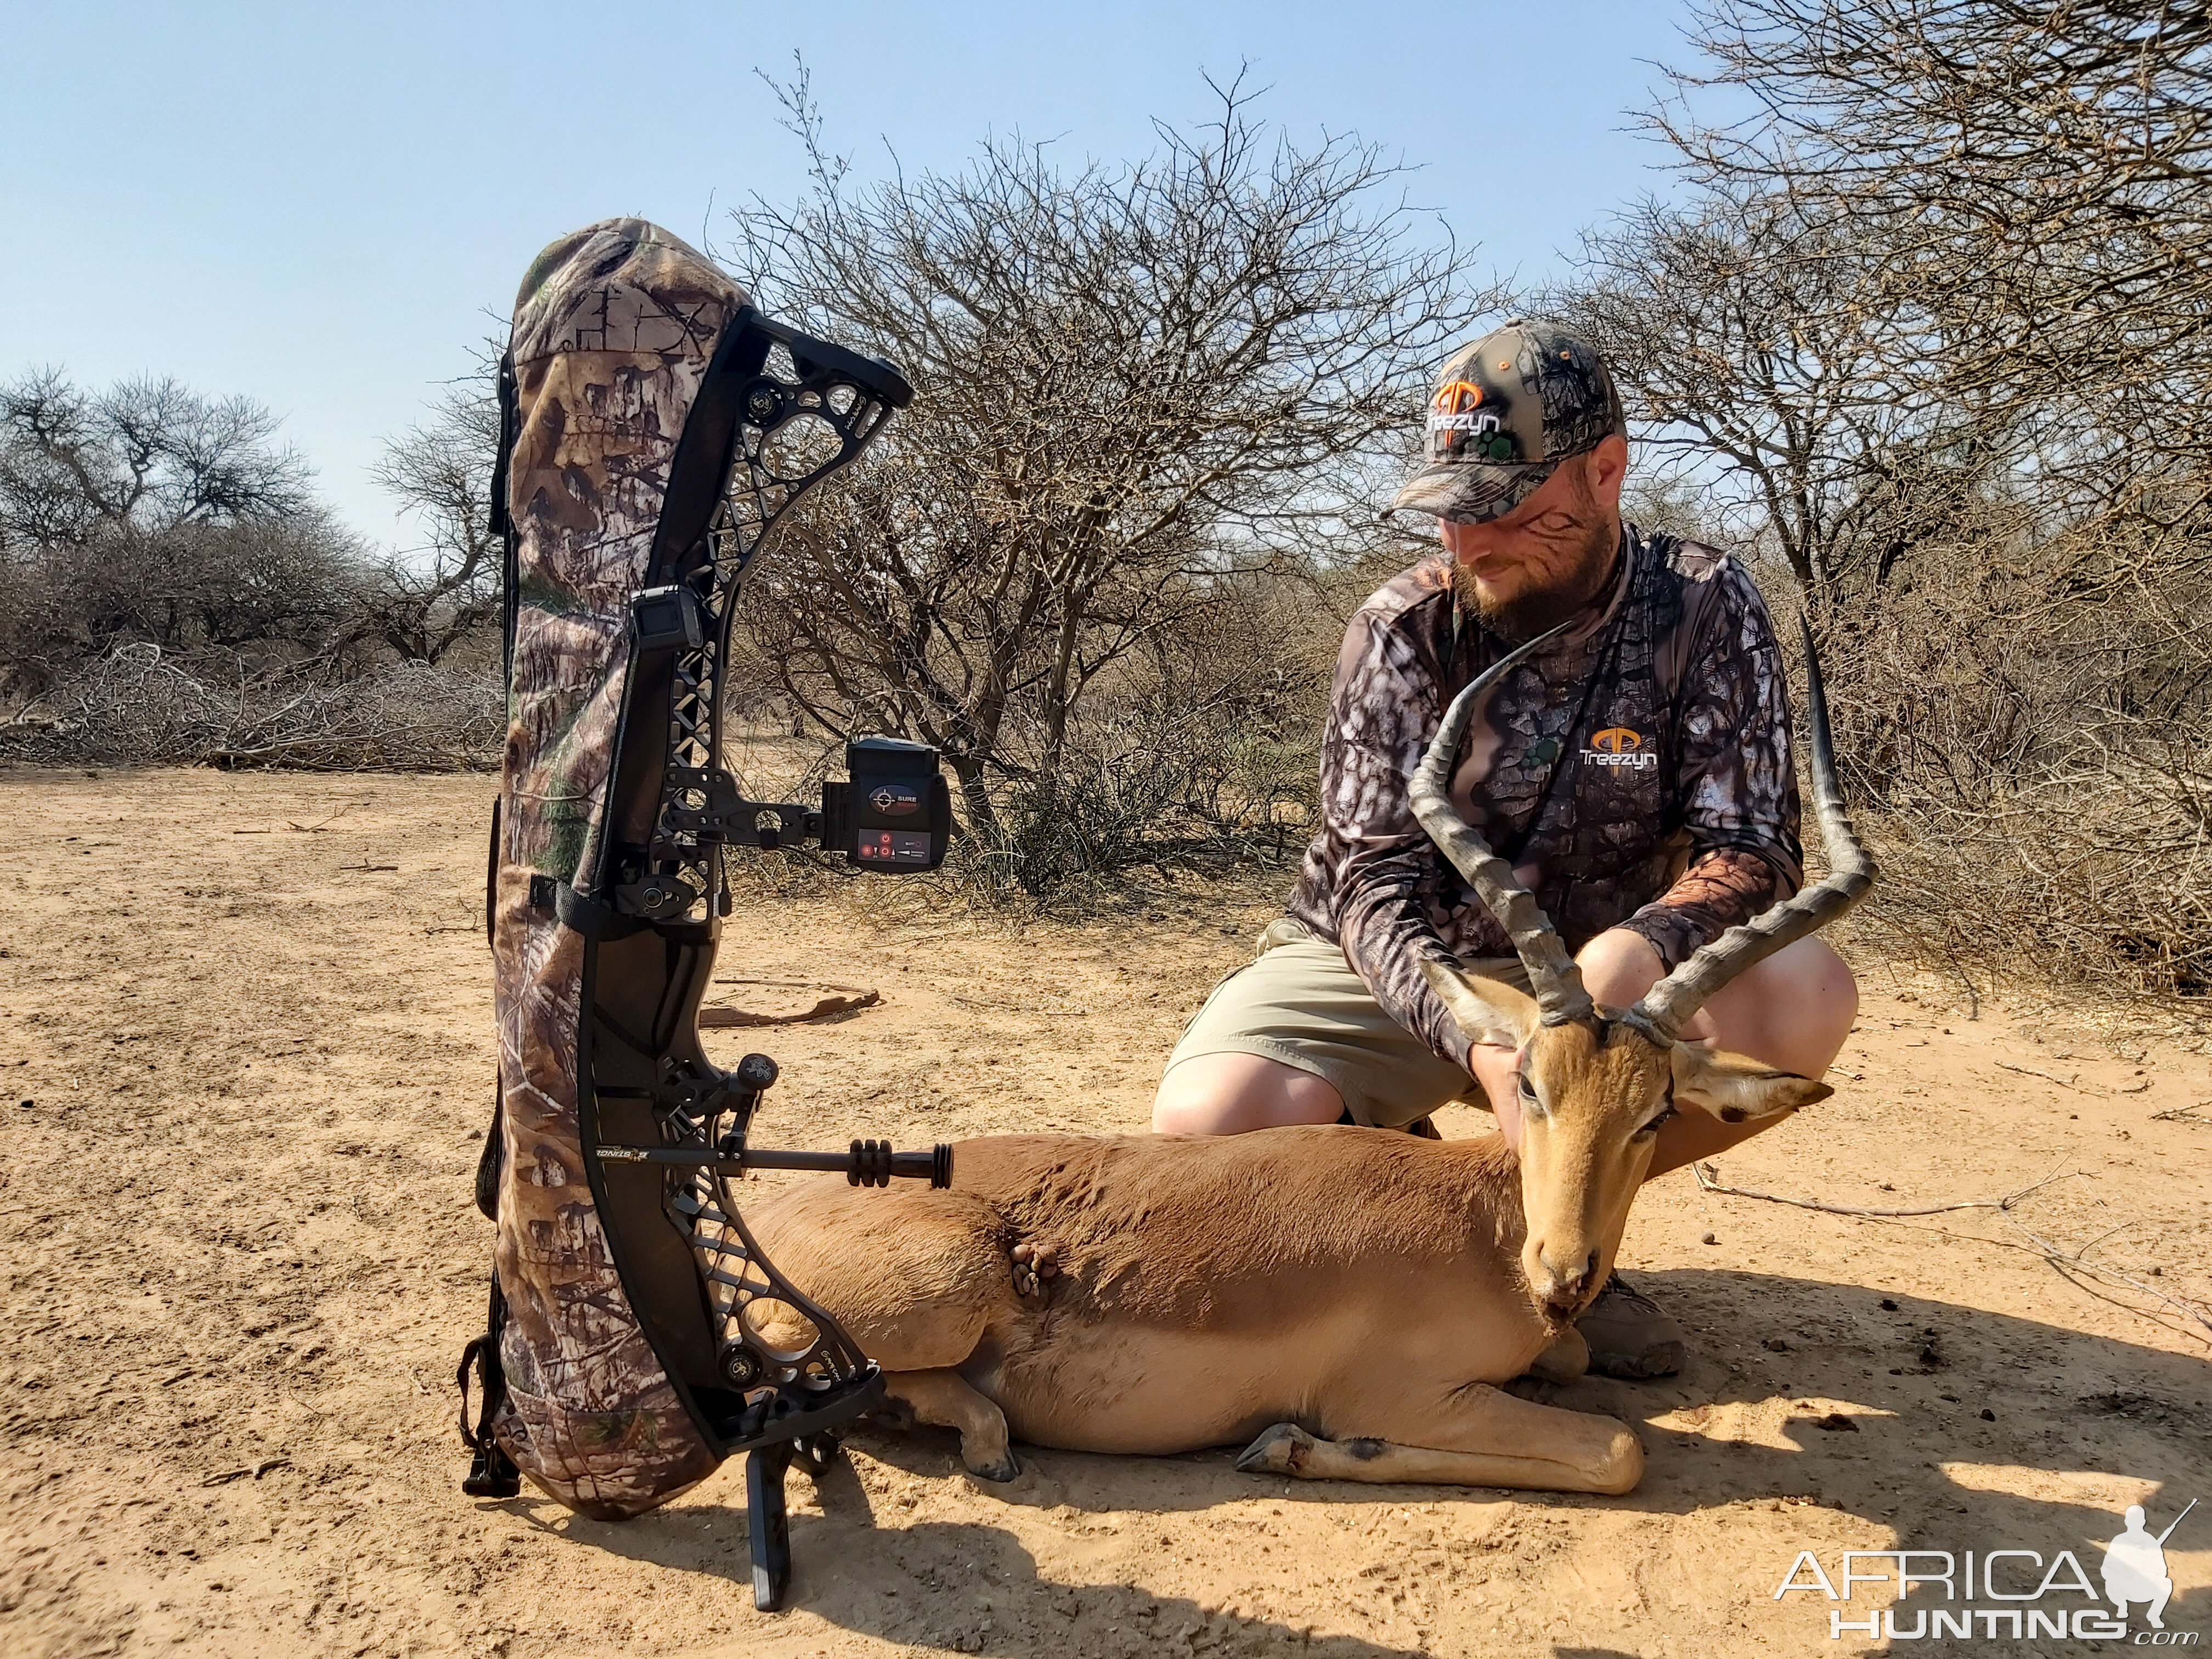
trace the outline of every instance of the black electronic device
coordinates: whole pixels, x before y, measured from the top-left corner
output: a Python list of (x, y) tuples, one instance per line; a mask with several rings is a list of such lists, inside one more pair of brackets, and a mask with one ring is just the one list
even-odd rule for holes
[(916, 873), (937, 868), (945, 857), (952, 824), (950, 794), (937, 751), (927, 745), (883, 736), (867, 736), (848, 743), (846, 752), (847, 782), (825, 785), (823, 845), (842, 854), (853, 866), (883, 873)]

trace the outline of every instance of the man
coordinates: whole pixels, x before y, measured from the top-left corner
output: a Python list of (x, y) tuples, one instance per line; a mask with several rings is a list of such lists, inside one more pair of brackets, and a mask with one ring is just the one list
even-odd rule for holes
[[(1619, 396), (1595, 349), (1563, 328), (1518, 321), (1474, 342), (1448, 366), (1431, 401), (1425, 459), (1390, 509), (1435, 515), (1443, 552), (1385, 584), (1352, 618), (1340, 658), (1322, 753), (1322, 820), (1285, 915), (1266, 932), (1261, 957), (1218, 986), (1171, 1054), (1154, 1106), (1159, 1132), (1219, 1134), (1294, 1123), (1352, 1121), (1433, 1134), (1427, 1115), (1456, 1097), (1489, 1105), (1510, 1142), (1520, 1134), (1512, 1050), (1469, 1042), (1422, 976), (1422, 960), (1454, 958), (1500, 978), (1519, 975), (1510, 939), (1417, 825), (1407, 782), (1455, 694), (1516, 644), (1571, 624), (1492, 699), (1455, 762), (1451, 794), (1465, 817), (1516, 870), (1561, 933), (1597, 1002), (1626, 1007), (1705, 942), (1796, 890), (1802, 874), (1784, 671), (1765, 607), (1745, 571), (1717, 550), (1624, 525), (1619, 507), (1628, 456)], [(1826, 943), (1808, 937), (1758, 963), (1711, 998), (1685, 1033), (1817, 1079), (1838, 1052), (1857, 1008), (1852, 976)], [(1616, 1277), (1580, 1322), (1597, 1370), (1616, 1376), (1669, 1374), (1683, 1356), (1680, 1328)], [(1652, 1175), (1711, 1154), (1766, 1126), (1683, 1112), (1661, 1127)]]

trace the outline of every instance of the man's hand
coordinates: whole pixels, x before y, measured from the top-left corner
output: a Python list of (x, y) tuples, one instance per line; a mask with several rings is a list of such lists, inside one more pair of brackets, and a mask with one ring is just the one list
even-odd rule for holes
[[(1656, 950), (1640, 933), (1615, 927), (1594, 937), (1577, 957), (1586, 988), (1595, 1002), (1619, 1008), (1631, 1006), (1663, 975), (1663, 964)], [(1518, 1050), (1478, 1042), (1469, 1051), (1468, 1067), (1487, 1097), (1500, 1130), (1517, 1152), (1521, 1130), (1517, 1079)]]
[(1469, 1069), (1483, 1090), (1498, 1127), (1516, 1153), (1519, 1148), (1521, 1128), (1516, 1073), (1518, 1050), (1485, 1043), (1474, 1043), (1468, 1055)]

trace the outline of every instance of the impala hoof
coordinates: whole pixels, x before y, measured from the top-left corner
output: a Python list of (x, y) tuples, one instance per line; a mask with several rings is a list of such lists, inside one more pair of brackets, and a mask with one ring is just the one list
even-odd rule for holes
[(996, 1484), (1003, 1484), (1015, 1480), (1021, 1473), (1021, 1465), (1010, 1450), (997, 1459), (964, 1464), (969, 1472), (981, 1480)]
[(1279, 1424), (1265, 1431), (1237, 1458), (1235, 1467), (1241, 1472), (1297, 1475), (1316, 1443), (1315, 1437), (1293, 1424)]

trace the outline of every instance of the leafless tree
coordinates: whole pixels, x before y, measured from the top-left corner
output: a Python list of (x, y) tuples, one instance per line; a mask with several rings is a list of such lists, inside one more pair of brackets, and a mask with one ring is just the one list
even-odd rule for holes
[[(1865, 298), (1869, 312), (1933, 314), (1941, 325), (1942, 355), (1911, 362), (1953, 400), (2040, 423), (2042, 477), (2063, 467), (2078, 489), (2153, 507), (2192, 509), (2212, 456), (2212, 14), (2201, 4), (2142, 6), (2123, 0), (1705, 0), (1692, 33), (1706, 65), (1675, 77), (1683, 97), (1656, 113), (1656, 125), (1705, 182), (1786, 192), (1807, 215), (1877, 253)], [(1753, 113), (1731, 123), (1699, 120), (1698, 93), (1713, 87), (1749, 95)], [(1909, 329), (1897, 339), (1905, 368), (1916, 343)]]
[(214, 399), (190, 391), (172, 380), (131, 380), (97, 394), (84, 392), (50, 368), (0, 386), (0, 537), (9, 544), (82, 544), (106, 530), (155, 534), (179, 526), (273, 520), (298, 514), (309, 505), (309, 468), (295, 450), (274, 444), (277, 420), (264, 407), (246, 398)]
[(744, 613), (799, 706), (833, 731), (874, 724), (937, 744), (957, 775), (971, 823), (988, 829), (999, 820), (998, 785), (1022, 783), (1064, 813), (1057, 784), (1089, 700), (1145, 682), (1152, 647), (1196, 629), (1238, 575), (1285, 555), (1364, 544), (1376, 504), (1354, 474), (1381, 451), (1402, 459), (1418, 426), (1419, 394), (1446, 345), (1495, 300), (1448, 239), (1424, 238), (1399, 194), (1399, 171), (1371, 148), (1342, 139), (1302, 149), (1261, 125), (1238, 86), (1222, 90), (1219, 121), (1194, 135), (1161, 126), (1158, 152), (1128, 166), (1062, 167), (1048, 146), (994, 142), (965, 170), (850, 187), (842, 160), (826, 151), (803, 77), (782, 93), (815, 167), (812, 192), (790, 207), (760, 203), (738, 216), (738, 260), (775, 311), (901, 363), (919, 394), (869, 461), (811, 501), (747, 586)]
[(1638, 210), (1592, 238), (1577, 281), (1555, 300), (1607, 342), (1674, 501), (1702, 489), (1741, 544), (1774, 552), (1823, 610), (1837, 715), (1890, 876), (1869, 914), (1941, 962), (2069, 976), (2153, 992), (2212, 992), (2212, 781), (2201, 764), (2211, 664), (2197, 617), (2212, 564), (2212, 19), (2202, 7), (2145, 9), (2087, 0), (1700, 0), (1692, 38), (1702, 54), (1652, 118), (1694, 187), (1686, 205)]
[(88, 394), (50, 369), (0, 386), (0, 650), (6, 681), (20, 690), (48, 684), (57, 666), (125, 639), (150, 641), (169, 651), (283, 659), (319, 647), (337, 623), (361, 567), (361, 551), (311, 498), (306, 463), (275, 441), (276, 419), (248, 399), (210, 399), (168, 380), (138, 380)]
[(1985, 409), (1892, 372), (1889, 349), (1902, 328), (1929, 324), (1865, 304), (1880, 258), (1835, 225), (1808, 220), (1787, 191), (1717, 189), (1685, 207), (1645, 202), (1586, 234), (1572, 281), (1531, 296), (1529, 304), (1580, 329), (1607, 355), (1653, 471), (1644, 488), (1703, 495), (1708, 530), (1776, 553), (1806, 591), (1826, 601), (1893, 579), (1912, 547), (1948, 533), (2002, 483), (2015, 447), (2005, 423)]
[(489, 530), (490, 485), (500, 437), (495, 356), (485, 354), (472, 375), (444, 391), (428, 418), (387, 443), (374, 476), (400, 502), (424, 539), (381, 561), (359, 594), (355, 633), (380, 641), (404, 660), (434, 664), (465, 642), (483, 638), (500, 606), (501, 543)]

